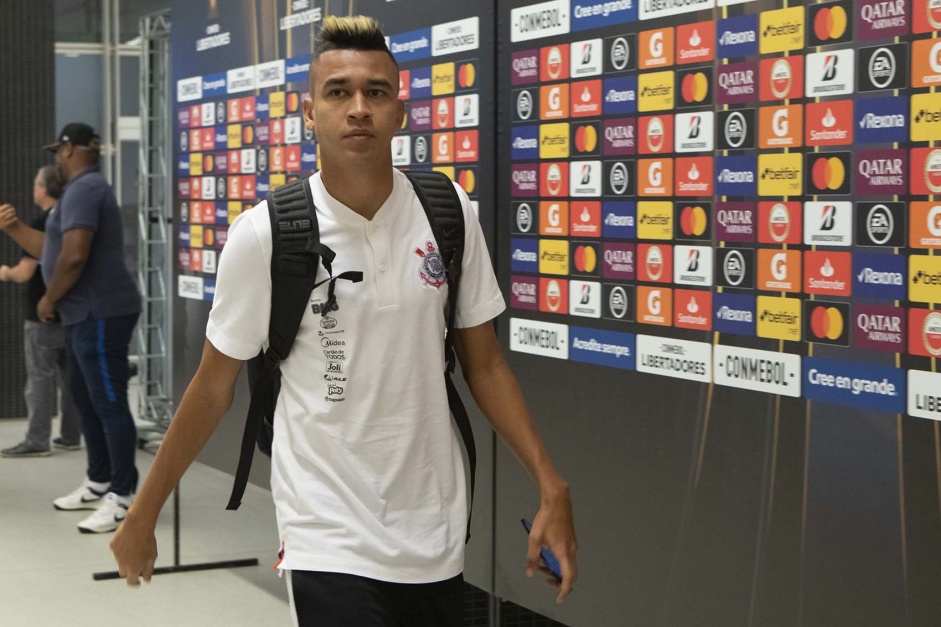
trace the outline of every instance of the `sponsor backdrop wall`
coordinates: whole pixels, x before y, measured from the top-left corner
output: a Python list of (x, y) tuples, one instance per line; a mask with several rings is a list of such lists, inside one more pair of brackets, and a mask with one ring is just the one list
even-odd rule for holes
[[(582, 580), (571, 604), (558, 608), (515, 574), (523, 553), (511, 515), (497, 518), (496, 593), (575, 625), (941, 625), (941, 522), (939, 516), (941, 380), (936, 361), (941, 354), (941, 124), (941, 3), (927, 0), (839, 0), (824, 2), (721, 0), (512, 1), (498, 3), (498, 52), (498, 261), (512, 308), (499, 327), (547, 439), (573, 489), (582, 549)], [(498, 449), (497, 512), (518, 511), (527, 480)]]
[[(405, 168), (442, 170), (462, 185), (472, 200), (487, 234), (493, 242), (495, 161), (479, 158), (494, 151), (493, 100), (493, 5), (482, 1), (451, 3), (409, 1), (353, 0), (346, 2), (251, 0), (173, 2), (172, 57), (175, 133), (176, 296), (175, 387), (180, 397), (198, 365), (205, 337), (205, 327), (215, 287), (215, 273), (231, 222), (240, 214), (253, 206), (271, 190), (317, 169), (317, 141), (302, 127), (302, 102), (307, 97), (312, 35), (325, 14), (363, 13), (379, 18), (401, 68), (400, 96), (408, 102), (408, 117), (392, 148), (395, 165)], [(492, 435), (477, 412), (471, 413), (478, 430), (478, 490), (467, 572), (468, 580), (484, 590), (492, 590), (491, 535)], [(233, 407), (200, 459), (227, 472), (234, 472), (248, 403), (247, 382), (242, 382)], [(251, 480), (267, 487), (270, 468), (267, 458), (257, 453)], [(226, 496), (220, 495), (219, 506), (224, 507)]]

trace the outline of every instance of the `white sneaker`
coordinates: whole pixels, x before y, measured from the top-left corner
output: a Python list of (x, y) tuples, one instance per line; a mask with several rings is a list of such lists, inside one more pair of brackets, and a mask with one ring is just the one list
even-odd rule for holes
[(110, 491), (104, 496), (98, 509), (79, 524), (78, 528), (81, 533), (104, 533), (114, 531), (124, 519), (130, 503), (130, 497), (121, 497)]
[(97, 509), (102, 500), (104, 493), (100, 493), (93, 490), (86, 479), (80, 487), (67, 495), (54, 500), (54, 507), (58, 510), (90, 510)]

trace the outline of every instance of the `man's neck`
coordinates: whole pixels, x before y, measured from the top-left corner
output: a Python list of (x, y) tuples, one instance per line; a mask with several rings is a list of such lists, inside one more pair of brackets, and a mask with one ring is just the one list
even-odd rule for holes
[(391, 194), (393, 187), (393, 169), (390, 162), (387, 166), (355, 168), (323, 162), (321, 172), (321, 179), (328, 193), (334, 198), (368, 220), (372, 219), (378, 210)]
[(38, 205), (41, 210), (45, 212), (50, 210), (54, 206), (56, 201), (52, 199), (42, 200)]

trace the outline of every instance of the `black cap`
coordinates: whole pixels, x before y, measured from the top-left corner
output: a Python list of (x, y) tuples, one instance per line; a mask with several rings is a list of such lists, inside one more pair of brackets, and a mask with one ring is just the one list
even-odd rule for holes
[(92, 127), (83, 123), (70, 123), (65, 126), (60, 133), (56, 142), (45, 145), (41, 148), (55, 153), (62, 144), (68, 142), (78, 146), (90, 146), (96, 141), (100, 143), (100, 139), (98, 135)]

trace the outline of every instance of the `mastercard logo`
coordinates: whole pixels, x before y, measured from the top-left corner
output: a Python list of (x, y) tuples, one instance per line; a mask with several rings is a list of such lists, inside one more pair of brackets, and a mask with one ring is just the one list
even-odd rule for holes
[(203, 238), (204, 246), (209, 247), (213, 247), (215, 240), (213, 231), (209, 229), (205, 229), (203, 234)]
[(287, 97), (287, 110), (290, 112), (295, 112), (299, 110), (300, 101), (299, 96), (297, 92), (290, 92)]
[(474, 194), (476, 187), (476, 176), (472, 170), (463, 170), (458, 173), (458, 183), (465, 192), (469, 194)]
[(707, 216), (705, 210), (700, 206), (687, 206), (682, 209), (680, 216), (680, 227), (682, 232), (688, 236), (700, 236), (704, 234), (707, 226)]
[(474, 65), (470, 63), (464, 63), (458, 69), (458, 83), (461, 88), (469, 88), (475, 85), (476, 81), (476, 70)]
[(685, 102), (690, 103), (699, 103), (704, 101), (707, 97), (709, 84), (706, 75), (702, 72), (687, 74), (683, 79), (681, 87), (681, 95)]
[(594, 248), (590, 246), (585, 246), (579, 245), (574, 252), (574, 262), (576, 270), (579, 272), (589, 273), (594, 272), (597, 266), (597, 254)]
[[(821, 157), (816, 160), (812, 167), (812, 180), (815, 187), (819, 190), (837, 190), (843, 185), (846, 175), (845, 168), (841, 160), (835, 157)], [(941, 150), (938, 155), (941, 156)]]
[(928, 189), (932, 194), (941, 193), (941, 149), (934, 149), (927, 155), (924, 168), (924, 182)]
[(590, 125), (578, 127), (575, 133), (575, 146), (577, 151), (583, 153), (588, 152), (592, 152), (596, 149), (598, 141), (598, 134), (596, 128)]
[(206, 154), (203, 158), (203, 168), (204, 172), (212, 172), (214, 168), (214, 158), (212, 154)]
[(242, 132), (243, 144), (249, 144), (253, 143), (254, 139), (254, 126), (247, 125), (243, 127)]
[(845, 324), (842, 314), (836, 307), (830, 307), (818, 306), (813, 309), (810, 319), (810, 325), (812, 333), (816, 338), (834, 341), (839, 339), (843, 333)]
[(825, 8), (819, 11), (816, 16), (814, 22), (814, 32), (818, 40), (823, 41), (840, 39), (846, 32), (848, 21), (846, 12), (844, 8), (840, 6), (835, 6), (831, 8)]

